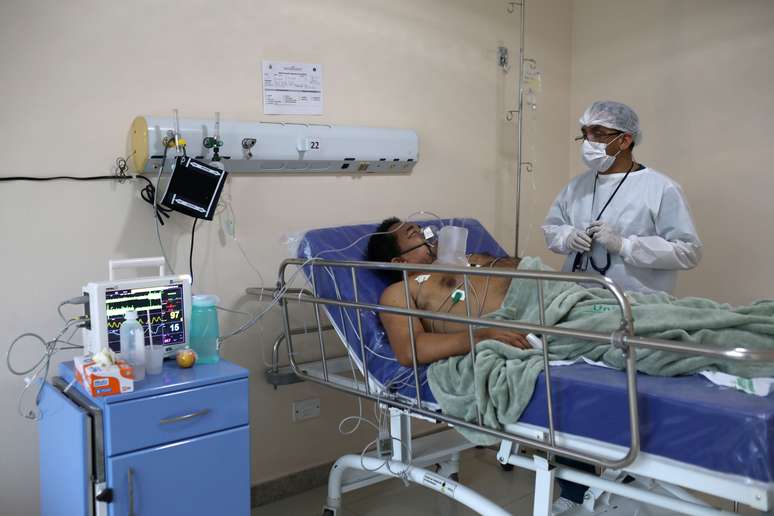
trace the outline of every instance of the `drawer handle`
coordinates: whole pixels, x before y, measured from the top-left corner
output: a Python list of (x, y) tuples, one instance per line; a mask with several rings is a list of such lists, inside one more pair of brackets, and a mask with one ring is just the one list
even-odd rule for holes
[(162, 424), (168, 424), (180, 422), (188, 420), (208, 414), (210, 411), (210, 409), (206, 408), (205, 409), (195, 412), (180, 416), (168, 418), (161, 419), (160, 422)]
[(128, 516), (135, 516), (134, 503), (134, 484), (133, 479), (134, 473), (132, 468), (128, 468), (127, 474), (128, 486), (128, 493), (129, 503)]

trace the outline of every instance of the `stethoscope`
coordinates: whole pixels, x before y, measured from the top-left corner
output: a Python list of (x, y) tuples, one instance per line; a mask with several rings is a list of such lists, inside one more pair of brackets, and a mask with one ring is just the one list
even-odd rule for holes
[[(611, 265), (611, 260), (609, 250), (606, 254), (606, 262), (604, 266), (600, 267), (595, 263), (591, 252), (585, 253), (578, 252), (575, 257), (572, 270), (574, 272), (586, 272), (589, 264), (596, 271), (602, 275), (605, 276)], [(634, 169), (636, 162), (632, 159), (632, 165), (618, 184), (595, 219), (593, 219), (593, 215), (599, 172), (596, 173), (594, 183), (591, 207), (591, 218), (595, 221), (599, 221), (607, 208), (610, 204), (617, 193), (630, 174)], [(586, 258), (584, 264), (584, 256)]]

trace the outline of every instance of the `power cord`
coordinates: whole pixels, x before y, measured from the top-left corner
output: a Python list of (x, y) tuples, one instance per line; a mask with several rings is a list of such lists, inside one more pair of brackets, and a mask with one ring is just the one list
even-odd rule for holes
[[(71, 176), (67, 175), (55, 176), (0, 176), (0, 182), (21, 181), (27, 181), (40, 182), (66, 180), (73, 181), (94, 181), (115, 180), (121, 182), (131, 179), (142, 179), (148, 183), (140, 192), (143, 200), (152, 206), (154, 206), (156, 196), (155, 192), (156, 188), (150, 180), (143, 175), (132, 175), (128, 173), (128, 158), (120, 157), (116, 159), (116, 173), (112, 175), (88, 176)], [(171, 209), (165, 207), (156, 203), (155, 212), (162, 226), (165, 221), (160, 217), (170, 218)], [(166, 147), (165, 152), (161, 167), (163, 168), (166, 157)]]
[[(141, 179), (147, 182), (147, 185), (141, 189), (140, 193), (143, 200), (151, 206), (154, 207), (154, 200), (156, 196), (156, 188), (151, 181), (151, 180), (146, 177), (141, 175), (137, 175), (136, 178)], [(159, 204), (156, 204), (154, 211), (159, 223), (163, 226), (166, 223), (162, 216), (169, 220), (170, 217), (170, 212), (174, 211)]]
[(191, 233), (189, 259), (189, 268), (191, 279), (191, 286), (193, 287), (194, 282), (193, 261), (194, 246), (195, 230), (197, 222), (198, 222), (198, 218), (194, 218), (193, 224), (192, 226)]
[[(170, 214), (173, 210), (156, 203), (156, 188), (150, 179), (142, 175), (135, 175), (134, 178), (144, 180), (147, 184), (141, 189), (140, 193), (143, 200), (154, 208), (154, 212), (162, 226), (165, 221), (160, 217), (170, 218)], [(116, 159), (116, 173), (121, 177), (132, 177), (127, 174), (128, 170), (128, 165), (127, 158), (121, 157)], [(161, 165), (162, 170), (165, 164), (167, 155), (167, 148), (165, 145), (165, 150)]]
[(133, 176), (127, 173), (128, 169), (127, 158), (119, 157), (116, 161), (115, 173), (111, 175), (85, 176), (71, 176), (67, 175), (51, 176), (0, 176), (0, 182), (21, 181), (29, 181), (38, 182), (63, 180), (80, 181), (115, 180), (123, 183), (124, 181), (141, 176)]
[(67, 324), (68, 320), (62, 312), (62, 307), (66, 305), (83, 305), (87, 303), (89, 299), (88, 295), (83, 295), (81, 296), (75, 297), (64, 301), (59, 304), (57, 308), (57, 312), (61, 319)]
[[(48, 375), (53, 355), (58, 351), (65, 350), (82, 349), (82, 346), (72, 344), (71, 340), (77, 331), (88, 323), (88, 318), (82, 317), (69, 320), (53, 339), (47, 341), (38, 334), (30, 332), (23, 333), (14, 339), (11, 343), (6, 354), (6, 366), (12, 374), (25, 377), (25, 385), (20, 394), (17, 401), (17, 411), (24, 418), (36, 421), (42, 417), (38, 405), (41, 392)], [(32, 366), (26, 369), (19, 370), (12, 365), (11, 356), (16, 344), (24, 338), (31, 338), (38, 341), (43, 346), (43, 353), (39, 360)], [(34, 399), (35, 408), (25, 412), (23, 406), (25, 395), (33, 386), (37, 386)], [(72, 329), (73, 330), (67, 338), (62, 339), (63, 334)]]
[[(71, 340), (79, 329), (88, 325), (90, 318), (83, 316), (66, 319), (62, 311), (63, 305), (85, 305), (90, 300), (86, 294), (62, 301), (57, 308), (57, 312), (65, 323), (54, 339), (47, 341), (37, 333), (27, 332), (16, 337), (11, 343), (6, 354), (6, 367), (12, 374), (25, 377), (25, 385), (20, 394), (17, 401), (17, 411), (23, 417), (33, 420), (37, 420), (41, 417), (38, 405), (40, 394), (49, 372), (51, 359), (57, 351), (65, 350), (82, 349), (83, 346), (72, 344)], [(43, 351), (42, 355), (36, 363), (27, 369), (17, 369), (12, 365), (11, 356), (14, 349), (18, 342), (26, 338), (30, 338), (36, 340), (42, 345)], [(26, 392), (37, 383), (37, 390), (35, 396), (35, 409), (25, 412), (22, 407)], [(68, 330), (72, 330), (69, 336), (62, 338)]]
[(64, 180), (83, 181), (106, 180), (114, 180), (123, 181), (130, 177), (126, 177), (114, 175), (105, 175), (103, 176), (87, 176), (83, 177), (73, 176), (44, 176), (40, 177), (30, 176), (4, 176), (0, 177), (0, 182), (15, 181), (47, 181)]
[[(161, 165), (159, 168), (156, 180), (156, 184), (153, 188), (150, 196), (152, 199), (151, 206), (153, 207), (155, 216), (154, 223), (155, 231), (160, 249), (164, 258), (167, 268), (171, 274), (175, 274), (175, 271), (169, 259), (168, 258), (161, 238), (160, 227), (163, 223), (160, 213), (161, 213), (168, 217), (170, 212), (165, 212), (166, 209), (158, 203), (158, 187), (167, 157), (169, 146), (165, 143), (164, 148), (164, 152)], [(183, 152), (185, 152), (185, 147), (183, 147)]]

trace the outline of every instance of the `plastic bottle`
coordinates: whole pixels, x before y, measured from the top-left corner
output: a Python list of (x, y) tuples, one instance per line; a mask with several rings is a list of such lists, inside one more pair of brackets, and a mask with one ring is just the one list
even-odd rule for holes
[(121, 325), (119, 330), (120, 336), (120, 346), (122, 358), (128, 362), (134, 368), (134, 380), (139, 381), (143, 380), (145, 376), (145, 365), (146, 361), (145, 352), (145, 344), (144, 331), (142, 326), (137, 319), (137, 313), (134, 311), (130, 311), (125, 314), (125, 320)]
[(197, 354), (197, 364), (213, 364), (219, 362), (219, 329), (216, 305), (219, 300), (215, 295), (195, 295), (192, 299), (192, 307), (190, 331), (190, 346)]

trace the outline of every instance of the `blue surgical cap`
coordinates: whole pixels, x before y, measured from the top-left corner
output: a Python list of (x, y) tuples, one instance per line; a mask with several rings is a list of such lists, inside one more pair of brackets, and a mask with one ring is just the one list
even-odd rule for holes
[(579, 121), (582, 126), (586, 126), (597, 125), (616, 130), (632, 134), (635, 143), (639, 143), (642, 137), (642, 135), (639, 125), (639, 119), (634, 110), (625, 104), (614, 101), (595, 101), (586, 109)]

